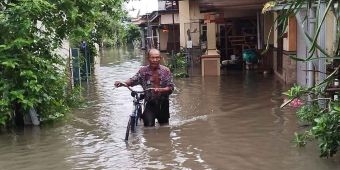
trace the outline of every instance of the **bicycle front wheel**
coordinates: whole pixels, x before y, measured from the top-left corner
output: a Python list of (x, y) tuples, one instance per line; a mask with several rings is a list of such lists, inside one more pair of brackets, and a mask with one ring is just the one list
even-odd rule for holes
[(135, 131), (136, 123), (137, 119), (136, 121), (137, 117), (135, 116), (130, 116), (130, 124), (131, 132), (134, 133)]
[(130, 117), (127, 125), (125, 137), (125, 141), (127, 141), (129, 137), (130, 130), (131, 126), (131, 117)]
[(136, 126), (138, 126), (138, 121), (141, 120), (142, 116), (142, 109), (140, 106), (137, 110), (137, 115), (136, 122)]

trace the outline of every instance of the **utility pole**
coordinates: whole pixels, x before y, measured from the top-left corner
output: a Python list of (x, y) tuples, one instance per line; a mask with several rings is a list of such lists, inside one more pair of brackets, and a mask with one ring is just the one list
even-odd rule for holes
[(173, 44), (171, 52), (171, 57), (173, 64), (175, 64), (175, 68), (177, 67), (175, 63), (175, 57), (174, 53), (175, 47), (176, 38), (175, 34), (175, 30), (174, 26), (175, 28), (174, 13), (174, 1), (178, 9), (178, 0), (172, 0), (171, 8), (172, 12), (172, 42), (173, 40), (172, 44)]
[(150, 16), (148, 12), (147, 14), (147, 52), (150, 48), (151, 50), (151, 42), (150, 40), (151, 36), (150, 25), (150, 20), (149, 16)]
[(175, 45), (175, 38), (174, 34), (175, 36), (174, 27), (174, 2), (177, 2), (174, 0), (172, 0), (171, 8), (172, 12), (172, 38), (173, 36), (172, 41), (173, 41), (172, 54), (173, 56)]

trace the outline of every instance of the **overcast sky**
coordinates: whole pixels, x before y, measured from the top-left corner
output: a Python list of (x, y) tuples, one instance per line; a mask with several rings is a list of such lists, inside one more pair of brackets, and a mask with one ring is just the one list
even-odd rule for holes
[[(148, 13), (152, 13), (150, 12), (158, 10), (158, 0), (130, 0), (130, 2), (126, 5), (126, 9), (129, 11), (129, 15), (132, 17), (136, 17), (139, 10), (140, 10), (140, 13), (138, 14), (142, 15)], [(133, 9), (135, 10), (132, 10)]]

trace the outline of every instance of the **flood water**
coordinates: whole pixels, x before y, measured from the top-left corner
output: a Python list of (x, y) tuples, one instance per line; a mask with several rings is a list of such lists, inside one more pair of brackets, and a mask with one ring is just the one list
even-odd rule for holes
[(118, 49), (120, 50), (109, 49), (103, 51), (101, 59), (97, 63), (94, 73), (88, 82), (83, 82), (86, 105), (80, 109), (73, 111), (72, 116), (66, 121), (42, 127), (28, 127), (0, 134), (0, 170), (32, 170), (43, 169), (56, 170), (79, 169), (110, 169), (114, 170), (151, 169), (199, 170), (203, 169), (222, 170), (340, 170), (340, 156), (329, 159), (319, 158), (319, 153), (315, 143), (309, 143), (306, 148), (296, 148), (292, 141), (295, 132), (303, 130), (297, 122), (294, 112), (288, 109), (282, 110), (278, 108), (283, 100), (281, 93), (288, 88), (272, 75), (265, 75), (250, 71), (229, 71), (219, 77), (201, 77), (198, 73), (183, 79), (175, 79), (176, 90), (171, 97), (170, 120), (170, 126), (146, 128), (139, 126), (136, 133), (131, 135), (128, 142), (124, 141), (125, 129), (132, 107), (132, 99), (129, 91), (125, 88), (113, 89), (113, 83), (117, 80), (125, 80), (133, 75), (143, 63), (143, 54), (137, 50)]

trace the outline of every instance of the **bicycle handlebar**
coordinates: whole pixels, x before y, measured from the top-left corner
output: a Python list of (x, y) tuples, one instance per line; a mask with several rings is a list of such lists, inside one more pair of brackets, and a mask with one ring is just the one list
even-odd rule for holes
[(132, 92), (139, 93), (145, 93), (147, 91), (153, 90), (156, 88), (148, 88), (144, 90), (138, 91), (133, 89), (125, 83), (120, 83), (121, 85), (127, 88)]

